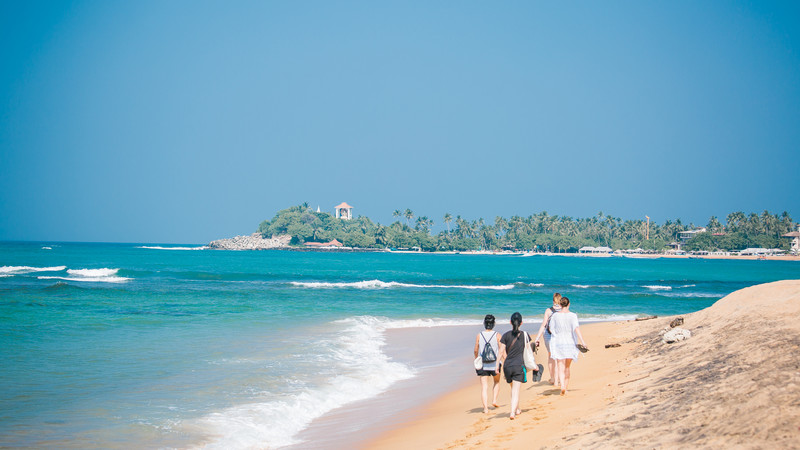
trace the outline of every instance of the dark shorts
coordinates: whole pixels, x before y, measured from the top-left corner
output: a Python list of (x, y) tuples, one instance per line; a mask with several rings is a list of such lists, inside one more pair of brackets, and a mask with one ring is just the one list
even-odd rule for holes
[(507, 366), (503, 367), (503, 370), (507, 383), (511, 383), (513, 381), (517, 381), (522, 383), (526, 383), (526, 375), (524, 366), (520, 365), (516, 365), (514, 366)]
[[(493, 371), (486, 370), (480, 369), (476, 369), (476, 372), (477, 376), (496, 376), (497, 374)], [(502, 370), (502, 364), (500, 364), (498, 368), (498, 369)]]

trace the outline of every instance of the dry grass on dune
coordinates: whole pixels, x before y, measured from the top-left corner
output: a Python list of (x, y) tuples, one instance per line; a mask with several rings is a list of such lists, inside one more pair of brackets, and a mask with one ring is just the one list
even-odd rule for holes
[(661, 320), (626, 324), (623, 334), (637, 337), (631, 340), (639, 343), (630, 360), (630, 382), (606, 409), (586, 421), (596, 424), (591, 432), (567, 435), (560, 445), (572, 448), (610, 447), (619, 448), (672, 448), (676, 447), (709, 448), (800, 448), (800, 280), (789, 280), (751, 287), (733, 293), (703, 311), (686, 315), (683, 327), (692, 331), (693, 336), (688, 340), (668, 345), (661, 342), (658, 332), (664, 324)]

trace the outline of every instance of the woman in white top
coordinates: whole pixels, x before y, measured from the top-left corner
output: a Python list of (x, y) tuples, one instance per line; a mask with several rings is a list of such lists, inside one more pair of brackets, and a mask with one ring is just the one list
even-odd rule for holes
[(586, 346), (580, 331), (577, 315), (569, 311), (570, 300), (566, 296), (560, 299), (561, 311), (554, 313), (550, 319), (550, 328), (552, 335), (550, 342), (550, 356), (555, 359), (558, 367), (557, 382), (561, 388), (561, 395), (565, 395), (569, 384), (570, 376), (570, 366), (573, 360), (577, 359), (579, 350), (577, 345), (578, 341), (585, 349)]
[[(499, 359), (500, 352), (499, 349), (500, 336), (497, 332), (493, 331), (495, 324), (495, 317), (492, 315), (486, 315), (484, 321), (484, 326), (485, 330), (477, 334), (474, 349), (474, 357), (476, 358), (480, 355), (493, 355), (494, 361), (488, 361), (484, 358), (482, 369), (476, 369), (476, 373), (480, 379), (481, 383), (481, 396), (483, 407), (483, 412), (488, 414), (488, 390), (489, 378), (493, 377), (493, 396), (492, 407), (498, 408), (497, 399), (499, 393), (501, 366)], [(486, 348), (488, 346), (491, 351)]]
[(554, 293), (553, 298), (553, 305), (545, 311), (542, 323), (535, 339), (536, 345), (538, 346), (542, 335), (544, 338), (545, 346), (548, 352), (548, 366), (550, 379), (547, 381), (551, 384), (555, 384), (558, 388), (558, 382), (556, 378), (556, 362), (552, 357), (550, 349), (550, 341), (552, 336), (549, 330), (549, 320), (555, 312), (559, 311), (561, 307), (559, 302), (561, 298), (561, 293)]

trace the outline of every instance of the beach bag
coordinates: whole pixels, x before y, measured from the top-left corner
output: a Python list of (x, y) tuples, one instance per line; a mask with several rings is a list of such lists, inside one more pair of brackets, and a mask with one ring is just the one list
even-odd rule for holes
[(525, 344), (523, 352), (523, 357), (524, 365), (529, 368), (537, 367), (535, 360), (534, 354), (529, 344), (529, 336), (525, 331), (525, 338), (524, 340)]
[(485, 344), (483, 350), (480, 355), (483, 363), (492, 363), (496, 361), (497, 357), (495, 352), (489, 341), (497, 335), (495, 331), (488, 341), (486, 339), (481, 332), (482, 339), (483, 337)]
[(475, 358), (474, 363), (474, 368), (477, 370), (481, 370), (483, 367), (483, 363), (481, 355), (479, 355)]

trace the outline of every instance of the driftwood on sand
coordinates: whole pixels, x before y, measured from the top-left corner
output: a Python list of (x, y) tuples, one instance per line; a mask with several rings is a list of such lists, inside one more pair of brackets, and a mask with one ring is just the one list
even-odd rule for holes
[(659, 316), (654, 315), (653, 316), (641, 317), (633, 319), (636, 321), (643, 321), (655, 319)]

